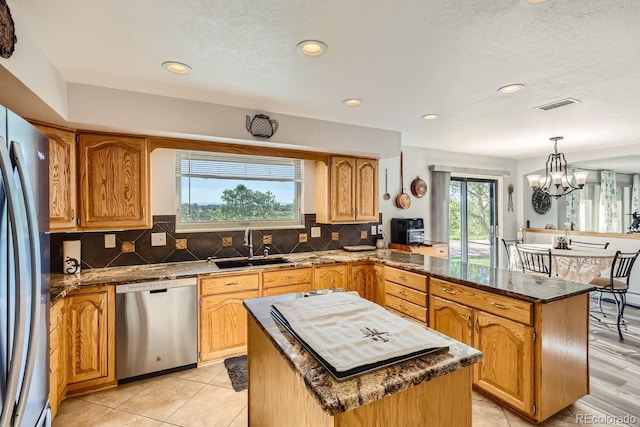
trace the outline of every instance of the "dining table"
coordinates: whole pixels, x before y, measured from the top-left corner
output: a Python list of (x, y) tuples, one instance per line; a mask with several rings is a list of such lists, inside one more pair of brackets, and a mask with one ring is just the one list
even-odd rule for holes
[[(591, 248), (579, 247), (557, 248), (550, 244), (525, 244), (519, 245), (522, 247), (527, 247), (539, 249), (551, 249), (551, 262), (552, 274), (569, 281), (588, 284), (595, 278), (599, 276), (606, 270), (611, 267), (616, 251), (611, 249)], [(513, 270), (522, 270), (522, 264), (519, 256), (516, 247), (512, 246), (510, 252), (510, 264)]]

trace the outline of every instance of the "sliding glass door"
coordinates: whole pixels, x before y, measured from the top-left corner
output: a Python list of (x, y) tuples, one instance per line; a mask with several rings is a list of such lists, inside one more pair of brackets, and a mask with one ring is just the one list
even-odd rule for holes
[(496, 236), (497, 224), (497, 211), (496, 192), (497, 180), (451, 177), (450, 183), (449, 216), (449, 232), (450, 258), (458, 258), (465, 262), (497, 267), (497, 240)]

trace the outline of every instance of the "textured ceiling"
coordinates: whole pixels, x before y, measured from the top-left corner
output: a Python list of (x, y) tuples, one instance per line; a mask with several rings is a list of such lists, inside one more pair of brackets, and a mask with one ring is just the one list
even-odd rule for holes
[[(547, 139), (558, 134), (565, 137), (559, 148), (564, 152), (640, 142), (640, 88), (640, 0), (551, 0), (535, 6), (524, 0), (403, 0), (394, 2), (381, 0), (153, 0), (76, 1), (12, 0), (8, 1), (41, 49), (67, 81), (169, 96), (372, 127), (401, 131), (403, 144), (469, 153), (518, 158), (548, 153), (553, 146)], [(317, 38), (330, 46), (326, 55), (316, 58), (303, 57), (295, 51), (298, 41)], [(174, 76), (159, 66), (165, 60), (183, 61), (194, 68), (188, 76)], [(532, 108), (569, 96), (583, 102), (547, 112)], [(524, 83), (526, 89), (513, 95), (499, 94), (497, 88), (512, 83)], [(343, 107), (341, 100), (351, 97), (363, 98), (361, 107)], [(436, 113), (441, 116), (435, 121), (420, 120), (421, 114)]]

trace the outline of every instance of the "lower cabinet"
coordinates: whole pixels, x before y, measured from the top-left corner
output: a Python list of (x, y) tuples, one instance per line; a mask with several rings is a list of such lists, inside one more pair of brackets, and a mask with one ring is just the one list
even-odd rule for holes
[(430, 327), (483, 352), (483, 360), (474, 366), (474, 383), (477, 387), (494, 395), (519, 410), (532, 413), (534, 400), (533, 328), (513, 321), (437, 297), (432, 296), (430, 304)]
[(83, 287), (74, 291), (67, 296), (65, 300), (67, 313), (66, 328), (67, 353), (65, 362), (67, 382), (67, 396), (79, 394), (112, 386), (117, 384), (116, 375), (115, 356), (115, 286)]
[(56, 415), (58, 407), (64, 398), (66, 393), (66, 355), (65, 322), (66, 318), (65, 309), (65, 300), (60, 299), (51, 307), (50, 316), (50, 327), (49, 331), (50, 337), (50, 364), (49, 387), (49, 398), (52, 416)]
[(483, 360), (474, 365), (474, 388), (491, 396), (536, 422), (541, 422), (568, 406), (588, 393), (588, 293), (544, 304), (528, 302), (484, 291), (431, 277), (429, 281), (429, 323), (430, 327), (483, 352)]
[(316, 266), (313, 268), (314, 272), (313, 286), (315, 290), (323, 289), (340, 288), (347, 290), (354, 290), (350, 283), (348, 272), (348, 264), (332, 264), (328, 265)]
[(205, 362), (240, 353), (246, 350), (247, 323), (247, 314), (242, 302), (246, 299), (257, 298), (259, 294), (260, 272), (218, 275), (201, 277), (199, 281), (200, 298), (199, 329), (199, 362)]

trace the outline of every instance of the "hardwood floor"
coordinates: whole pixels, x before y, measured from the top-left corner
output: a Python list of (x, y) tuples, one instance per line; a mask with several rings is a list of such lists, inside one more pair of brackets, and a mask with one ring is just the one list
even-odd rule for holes
[[(580, 401), (600, 411), (616, 416), (634, 415), (637, 419), (635, 426), (640, 424), (640, 309), (632, 306), (626, 306), (624, 316), (628, 323), (627, 330), (623, 329), (624, 342), (619, 340), (615, 324), (606, 325), (591, 318), (590, 339), (590, 394)], [(602, 318), (603, 322), (615, 322), (615, 304), (603, 302), (603, 308), (608, 317)]]

